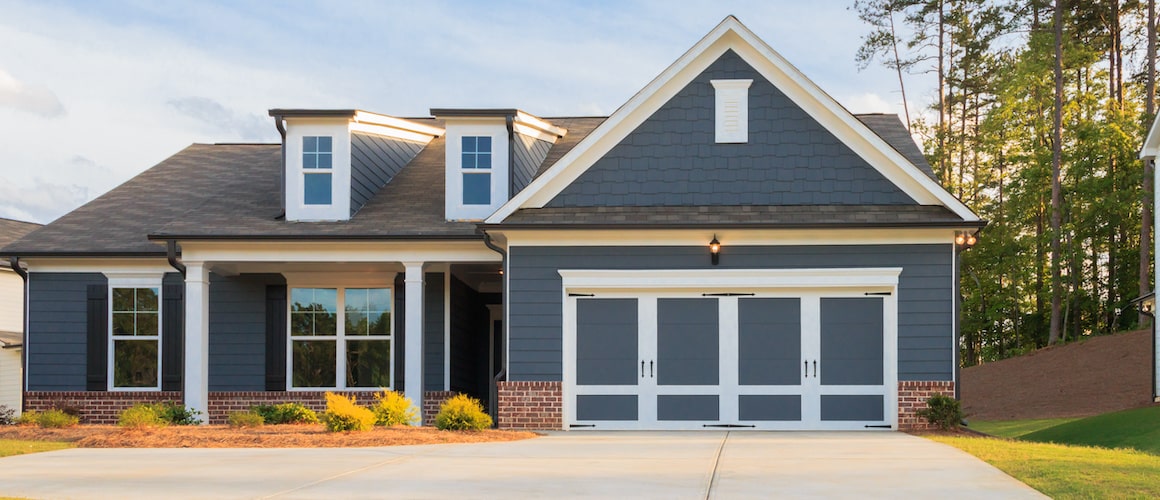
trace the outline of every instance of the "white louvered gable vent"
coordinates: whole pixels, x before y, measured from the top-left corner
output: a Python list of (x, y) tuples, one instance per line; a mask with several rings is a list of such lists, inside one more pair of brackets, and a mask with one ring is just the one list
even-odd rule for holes
[(715, 143), (746, 143), (748, 139), (748, 89), (752, 83), (752, 79), (736, 79), (732, 80), (710, 80), (715, 90)]

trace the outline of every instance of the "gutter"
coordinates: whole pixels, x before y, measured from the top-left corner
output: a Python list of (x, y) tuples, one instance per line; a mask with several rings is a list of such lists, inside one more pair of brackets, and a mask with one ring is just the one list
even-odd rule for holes
[(167, 262), (179, 272), (183, 279), (186, 277), (186, 267), (179, 259), (177, 252), (177, 241), (172, 239), (167, 241)]
[(503, 339), (505, 353), (503, 367), (492, 379), (489, 385), (489, 410), (494, 417), (494, 421), (497, 428), (499, 423), (498, 414), (498, 383), (507, 377), (507, 359), (506, 352), (509, 347), (509, 340), (508, 336), (509, 324), (507, 316), (508, 294), (508, 278), (509, 274), (508, 265), (509, 261), (507, 252), (495, 244), (488, 233), (481, 229), (484, 244), (490, 249), (500, 254), (502, 258), (503, 280), (503, 292), (502, 297), (504, 309), (504, 316), (501, 322), (502, 326), (501, 338)]
[(22, 344), (20, 353), (21, 359), (21, 411), (23, 411), (23, 395), (27, 390), (27, 377), (28, 371), (27, 352), (27, 348), (29, 337), (29, 325), (28, 316), (30, 298), (29, 295), (29, 274), (21, 267), (19, 257), (9, 257), (9, 262), (13, 271), (17, 273), (22, 279), (23, 292), (22, 309)]
[[(281, 157), (280, 180), (280, 204), (282, 211), (275, 219), (280, 220), (285, 218), (286, 210), (286, 138), (287, 132), (284, 125), (283, 115), (279, 114), (273, 115), (275, 121), (276, 127), (281, 137)], [(184, 270), (182, 274), (184, 277)]]

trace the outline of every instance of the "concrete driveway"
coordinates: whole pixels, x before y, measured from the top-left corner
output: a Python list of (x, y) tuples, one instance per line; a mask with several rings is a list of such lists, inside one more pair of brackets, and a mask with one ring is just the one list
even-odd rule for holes
[(667, 498), (873, 497), (894, 498), (1045, 498), (1039, 493), (981, 461), (951, 447), (901, 433), (647, 432), (557, 433), (527, 441), (480, 444), (337, 449), (75, 449), (0, 459), (0, 496), (43, 498), (441, 498), (456, 496), (471, 498), (557, 498), (564, 497)]

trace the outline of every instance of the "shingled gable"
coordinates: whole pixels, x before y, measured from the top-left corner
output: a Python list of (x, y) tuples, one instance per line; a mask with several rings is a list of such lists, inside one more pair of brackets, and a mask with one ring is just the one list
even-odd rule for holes
[(980, 222), (979, 217), (945, 190), (929, 175), (881, 136), (835, 101), (754, 34), (733, 16), (729, 16), (680, 58), (606, 120), (574, 148), (486, 220), (486, 224), (502, 224), (520, 209), (538, 209), (550, 206), (552, 201), (715, 62), (731, 51), (773, 85), (809, 116), (877, 171), (915, 204), (944, 207), (957, 218), (972, 225)]

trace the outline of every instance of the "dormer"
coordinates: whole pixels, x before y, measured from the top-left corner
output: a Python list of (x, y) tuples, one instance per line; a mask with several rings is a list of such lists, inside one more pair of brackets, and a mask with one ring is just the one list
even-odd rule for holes
[(444, 121), (446, 145), (445, 170), (446, 180), (445, 214), (447, 220), (484, 220), (532, 181), (551, 147), (567, 130), (517, 109), (432, 109), (430, 114)]
[(349, 220), (381, 188), (434, 138), (443, 134), (443, 129), (414, 121), (357, 110), (326, 110), (274, 109), (269, 112), (275, 119), (283, 138), (283, 204), (287, 221), (334, 221)]

